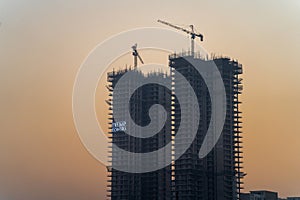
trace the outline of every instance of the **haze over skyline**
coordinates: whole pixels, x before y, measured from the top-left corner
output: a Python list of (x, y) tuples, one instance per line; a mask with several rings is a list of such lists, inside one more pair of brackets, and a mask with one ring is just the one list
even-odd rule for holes
[[(200, 44), (209, 52), (228, 56), (237, 60), (244, 65), (244, 89), (242, 97), (244, 144), (244, 171), (248, 174), (245, 179), (245, 190), (266, 189), (279, 192), (280, 196), (300, 196), (300, 129), (298, 125), (300, 117), (300, 78), (300, 61), (298, 57), (300, 50), (300, 1), (294, 0), (210, 1), (206, 0), (196, 1), (122, 1), (118, 2), (106, 1), (33, 1), (17, 1), (1, 0), (0, 5), (0, 57), (1, 127), (0, 144), (3, 149), (0, 153), (0, 198), (9, 200), (66, 199), (78, 200), (87, 199), (103, 199), (106, 192), (106, 172), (104, 166), (89, 154), (81, 143), (75, 129), (72, 116), (72, 90), (77, 71), (87, 55), (96, 45), (112, 35), (132, 28), (153, 26), (167, 28), (155, 22), (158, 18), (177, 24), (194, 24), (198, 31), (204, 34), (204, 42)], [(125, 60), (128, 65), (132, 64), (130, 59)], [(121, 67), (118, 61), (116, 68)], [(104, 121), (107, 116), (99, 119)]]

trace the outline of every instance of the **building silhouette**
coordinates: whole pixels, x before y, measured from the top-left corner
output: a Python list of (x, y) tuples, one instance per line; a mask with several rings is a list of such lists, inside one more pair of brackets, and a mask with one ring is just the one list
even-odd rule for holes
[[(162, 104), (168, 113), (167, 121), (164, 127), (159, 133), (152, 137), (148, 138), (137, 138), (127, 135), (121, 130), (113, 130), (109, 133), (111, 142), (117, 145), (122, 149), (133, 152), (148, 152), (156, 150), (162, 147), (171, 141), (174, 145), (174, 137), (179, 126), (187, 127), (192, 126), (195, 122), (192, 118), (185, 124), (181, 123), (181, 118), (190, 116), (181, 116), (180, 105), (182, 103), (190, 104), (190, 102), (178, 102), (174, 94), (184, 93), (185, 89), (181, 87), (176, 78), (175, 74), (175, 70), (183, 75), (187, 79), (194, 90), (198, 100), (198, 105), (190, 105), (191, 113), (193, 110), (193, 106), (199, 106), (200, 114), (201, 118), (199, 123), (197, 135), (190, 146), (184, 154), (170, 165), (162, 169), (153, 172), (145, 173), (129, 173), (116, 170), (112, 168), (108, 168), (109, 173), (108, 198), (113, 200), (120, 199), (136, 200), (140, 199), (151, 200), (169, 199), (180, 200), (233, 200), (240, 199), (240, 193), (243, 185), (242, 179), (244, 175), (242, 171), (242, 149), (241, 145), (242, 141), (240, 101), (240, 96), (242, 88), (240, 75), (242, 74), (242, 66), (236, 61), (224, 57), (211, 59), (211, 60), (193, 56), (192, 59), (197, 62), (214, 62), (218, 68), (223, 79), (226, 92), (226, 116), (223, 131), (216, 145), (210, 153), (204, 159), (199, 159), (198, 154), (210, 122), (212, 104), (206, 84), (200, 74), (187, 62), (186, 57), (192, 58), (190, 53), (185, 54), (173, 54), (169, 56), (170, 76), (162, 73), (150, 73), (146, 75), (136, 70), (136, 79), (134, 78), (122, 85), (124, 91), (133, 93), (130, 102), (130, 111), (132, 119), (139, 125), (144, 126), (149, 122), (148, 110), (154, 104)], [(154, 84), (148, 84), (135, 91), (129, 91), (126, 89), (130, 85), (130, 81), (137, 81), (141, 77), (146, 78), (150, 76), (163, 76), (168, 81), (172, 81), (173, 87), (172, 91), (160, 85)], [(108, 88), (112, 97), (114, 88), (119, 79), (130, 69), (108, 72)], [(107, 102), (110, 106), (110, 112), (109, 123), (110, 129), (114, 129), (113, 104), (116, 104), (115, 98), (122, 98), (122, 94), (118, 97), (110, 98)], [(126, 158), (119, 158), (112, 148), (111, 155), (112, 159), (120, 160), (126, 163)], [(175, 144), (175, 150), (171, 152), (176, 155), (176, 149), (180, 148), (180, 144)], [(186, 138), (179, 138), (180, 142), (184, 143)], [(188, 129), (185, 137), (189, 137)], [(153, 158), (154, 163), (157, 158)]]
[[(223, 131), (218, 142), (211, 152), (204, 159), (199, 159), (198, 154), (200, 148), (207, 131), (210, 120), (212, 104), (208, 90), (203, 78), (196, 70), (185, 58), (191, 58), (190, 53), (184, 54), (176, 54), (170, 55), (170, 67), (175, 75), (175, 70), (183, 75), (187, 79), (197, 95), (200, 113), (200, 119), (198, 131), (195, 139), (189, 148), (180, 158), (175, 161), (175, 178), (174, 182), (175, 188), (174, 195), (177, 200), (194, 200), (198, 199), (209, 200), (227, 200), (238, 199), (242, 185), (241, 178), (244, 175), (241, 170), (242, 166), (241, 145), (241, 112), (239, 106), (240, 102), (239, 98), (242, 88), (240, 75), (242, 74), (242, 67), (239, 63), (228, 58), (215, 58), (212, 60), (206, 60), (202, 58), (193, 58), (196, 63), (214, 62), (218, 68), (222, 77), (225, 86), (227, 103), (226, 108), (226, 117)], [(188, 116), (182, 116), (180, 110), (180, 104), (175, 104), (175, 131), (180, 126), (189, 127), (194, 125), (195, 121), (191, 119), (185, 124), (180, 123), (182, 117), (190, 117)], [(177, 84), (176, 75), (174, 76), (175, 94), (184, 93), (187, 91), (182, 86)], [(175, 145), (175, 154), (177, 153), (176, 148), (180, 148), (180, 144)], [(211, 83), (207, 83), (212, 85), (214, 79), (211, 74)], [(184, 143), (185, 138), (181, 138), (179, 143)], [(190, 112), (192, 112), (195, 105), (191, 105)], [(184, 103), (191, 104), (191, 102), (179, 102)]]
[[(141, 153), (151, 152), (163, 147), (171, 141), (171, 119), (170, 115), (171, 95), (171, 91), (163, 86), (156, 84), (147, 84), (139, 88), (135, 91), (130, 91), (130, 85), (134, 82), (138, 82), (144, 79), (164, 77), (166, 81), (170, 81), (166, 74), (155, 72), (147, 74), (146, 75), (137, 70), (126, 69), (108, 73), (108, 88), (110, 92), (110, 97), (113, 96), (113, 89), (120, 78), (129, 70), (134, 74), (131, 79), (120, 85), (125, 93), (132, 94), (130, 101), (130, 111), (131, 117), (135, 123), (141, 126), (147, 125), (150, 121), (148, 110), (154, 104), (159, 104), (163, 106), (167, 112), (167, 119), (165, 124), (161, 131), (155, 135), (149, 138), (139, 138), (131, 136), (120, 130), (114, 129), (113, 124), (116, 123), (113, 114), (113, 107), (122, 107), (122, 105), (118, 105), (124, 97), (122, 94), (114, 94), (114, 100), (111, 98), (107, 101), (110, 106), (110, 113), (109, 122), (111, 131), (110, 136), (111, 142), (117, 145), (121, 148), (127, 151)], [(153, 172), (143, 173), (129, 173), (116, 170), (112, 168), (109, 169), (109, 192), (108, 197), (114, 200), (119, 200), (123, 199), (130, 200), (151, 200), (155, 199), (158, 200), (171, 199), (171, 166), (167, 166), (167, 167)], [(113, 148), (111, 148), (112, 166), (120, 165), (124, 165), (131, 159), (115, 153)], [(151, 162), (159, 162), (159, 159), (166, 159), (163, 157), (159, 158), (153, 157)], [(163, 116), (157, 116), (159, 117), (151, 120), (157, 121), (162, 120)], [(125, 126), (131, 126), (128, 121)], [(125, 109), (120, 112), (128, 112)], [(131, 160), (130, 162), (135, 162)]]
[(279, 193), (265, 190), (258, 190), (256, 191), (250, 191), (250, 193), (242, 193), (241, 196), (241, 200), (276, 200), (280, 199), (278, 198), (278, 194)]

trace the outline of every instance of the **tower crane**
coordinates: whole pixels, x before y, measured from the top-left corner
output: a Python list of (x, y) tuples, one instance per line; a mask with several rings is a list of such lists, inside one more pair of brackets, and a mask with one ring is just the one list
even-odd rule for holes
[(132, 46), (132, 50), (133, 50), (132, 54), (134, 57), (134, 69), (138, 68), (137, 67), (137, 59), (138, 57), (140, 61), (143, 65), (144, 63), (137, 50), (137, 44), (136, 44)]
[(194, 55), (194, 39), (197, 37), (199, 37), (201, 42), (202, 40), (203, 42), (203, 35), (199, 33), (196, 33), (194, 30), (194, 26), (192, 25), (188, 26), (191, 28), (191, 31), (185, 29), (181, 27), (176, 26), (170, 23), (160, 20), (158, 20), (158, 22), (169, 26), (182, 31), (190, 35), (191, 35), (191, 52), (193, 57)]

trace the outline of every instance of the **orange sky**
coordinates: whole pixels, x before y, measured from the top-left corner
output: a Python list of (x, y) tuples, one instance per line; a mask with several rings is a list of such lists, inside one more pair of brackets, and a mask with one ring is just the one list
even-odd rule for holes
[(206, 36), (202, 46), (210, 52), (226, 55), (237, 59), (244, 65), (244, 92), (243, 96), (244, 126), (244, 144), (245, 170), (248, 174), (245, 180), (245, 190), (264, 189), (278, 191), (281, 196), (300, 196), (300, 129), (298, 125), (300, 117), (300, 81), (299, 77), (300, 69), (299, 55), (300, 51), (300, 2), (296, 0), (262, 0), (241, 1), (237, 0), (215, 1), (204, 0), (186, 1), (171, 0), (161, 1), (124, 1), (118, 3), (111, 1), (63, 1), (19, 1), (1, 0), (0, 5), (0, 105), (1, 109), (0, 160), (0, 199), (15, 200), (63, 200), (104, 199), (106, 187), (104, 167), (87, 152), (79, 140), (73, 122), (71, 105), (72, 101), (72, 88), (77, 71), (86, 56), (97, 44), (112, 35), (128, 29), (146, 26), (164, 27), (155, 21), (160, 18), (178, 24), (193, 24)]

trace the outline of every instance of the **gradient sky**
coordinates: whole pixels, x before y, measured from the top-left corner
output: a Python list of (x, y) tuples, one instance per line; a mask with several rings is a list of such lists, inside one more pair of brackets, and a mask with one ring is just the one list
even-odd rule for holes
[(161, 19), (179, 24), (193, 24), (205, 35), (205, 40), (202, 44), (207, 51), (229, 56), (237, 59), (244, 65), (244, 92), (243, 96), (244, 128), (244, 152), (245, 170), (248, 174), (245, 180), (245, 191), (257, 189), (267, 189), (277, 191), (283, 196), (300, 196), (300, 105), (300, 62), (299, 58), (300, 48), (300, 0), (294, 0), (192, 0), (183, 1), (175, 0), (157, 1), (82, 1), (76, 0), (68, 1), (0, 0), (0, 105), (1, 109), (0, 160), (0, 199), (7, 200), (88, 200), (104, 199), (106, 187), (105, 168), (88, 153), (79, 140), (73, 122), (71, 105), (72, 101), (72, 88), (77, 71), (86, 56), (97, 44), (112, 35), (133, 28), (148, 26), (164, 27), (155, 21)]

